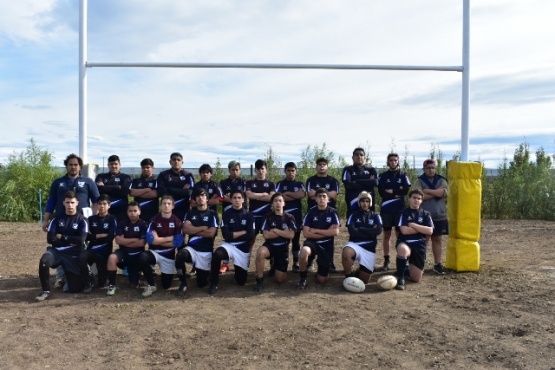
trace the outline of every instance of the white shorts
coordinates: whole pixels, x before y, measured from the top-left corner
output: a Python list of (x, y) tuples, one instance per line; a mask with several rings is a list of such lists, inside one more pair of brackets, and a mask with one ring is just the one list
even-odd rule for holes
[(221, 246), (226, 250), (230, 259), (233, 260), (234, 265), (236, 265), (247, 271), (249, 270), (250, 253), (246, 253), (241, 251), (237, 247), (230, 243), (224, 242)]
[(355, 251), (355, 258), (359, 263), (370, 271), (374, 272), (375, 261), (375, 257), (376, 257), (375, 253), (369, 251), (361, 247), (357, 244), (353, 242), (347, 242), (343, 248), (350, 247)]
[(201, 252), (194, 250), (192, 247), (188, 246), (184, 249), (188, 250), (191, 255), (193, 266), (194, 264), (195, 268), (207, 271), (210, 271), (211, 268), (212, 252)]
[(156, 262), (160, 267), (160, 271), (165, 274), (174, 274), (175, 272), (175, 260), (170, 259), (159, 254), (154, 250), (150, 250), (155, 257), (156, 258)]

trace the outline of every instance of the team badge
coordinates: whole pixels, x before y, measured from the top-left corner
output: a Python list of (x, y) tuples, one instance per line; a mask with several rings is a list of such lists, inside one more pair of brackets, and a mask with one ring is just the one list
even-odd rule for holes
[(203, 221), (208, 221), (208, 216), (204, 216), (203, 219)]
[(109, 228), (109, 224), (108, 223), (104, 223), (103, 225), (104, 229), (108, 229)]
[(78, 227), (78, 224), (77, 223), (73, 223), (72, 226), (72, 227), (75, 231)]
[(241, 225), (246, 225), (247, 221), (248, 220), (241, 220)]
[(113, 179), (116, 181), (114, 182), (120, 182), (120, 178), (115, 177), (117, 178)]
[(175, 228), (175, 223), (174, 222), (170, 222), (169, 225), (170, 228)]
[(77, 181), (77, 183), (78, 187), (83, 188), (85, 184), (85, 182), (83, 181)]
[(331, 217), (327, 217), (326, 220), (327, 223), (330, 223), (331, 221)]
[(419, 217), (418, 219), (418, 223), (422, 223), (423, 221), (423, 217)]
[(140, 227), (138, 226), (134, 226), (133, 231), (138, 232), (140, 231)]

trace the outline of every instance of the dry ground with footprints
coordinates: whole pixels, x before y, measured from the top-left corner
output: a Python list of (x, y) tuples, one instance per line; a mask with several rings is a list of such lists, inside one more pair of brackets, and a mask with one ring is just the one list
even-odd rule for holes
[[(35, 304), (34, 297), (39, 293), (38, 260), (45, 247), (45, 235), (36, 224), (0, 223), (0, 369), (96, 369), (100, 368), (137, 369), (207, 369), (218, 367), (233, 369), (343, 368), (478, 369), (555, 369), (555, 223), (532, 221), (500, 221), (484, 220), (482, 225), (481, 254), (482, 265), (478, 273), (449, 273), (443, 276), (433, 274), (430, 250), (423, 284), (407, 284), (407, 290), (379, 292), (374, 283), (384, 273), (377, 271), (363, 293), (353, 294), (342, 289), (343, 274), (334, 274), (326, 286), (317, 286), (309, 273), (309, 287), (304, 292), (294, 289), (298, 276), (289, 272), (287, 283), (279, 286), (267, 278), (263, 293), (254, 293), (253, 263), (247, 286), (239, 287), (234, 284), (232, 273), (225, 273), (216, 296), (209, 296), (206, 289), (199, 290), (191, 279), (186, 299), (175, 298), (176, 280), (171, 291), (158, 290), (150, 299), (140, 299), (140, 291), (126, 285), (126, 279), (118, 277), (120, 288), (114, 297), (107, 297), (105, 289), (96, 289), (89, 295), (54, 292), (49, 300)], [(340, 267), (339, 246), (345, 243), (346, 232), (344, 228), (336, 244), (335, 264)], [(378, 253), (378, 267), (383, 257)]]

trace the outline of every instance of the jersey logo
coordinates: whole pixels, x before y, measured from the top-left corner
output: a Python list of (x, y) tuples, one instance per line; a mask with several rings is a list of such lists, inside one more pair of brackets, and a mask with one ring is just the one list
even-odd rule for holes
[(157, 227), (156, 225), (157, 228), (162, 228), (162, 224), (161, 223), (157, 223)]
[(169, 225), (170, 228), (175, 228), (175, 223), (174, 222), (170, 222)]
[(208, 216), (204, 216), (203, 219), (203, 221), (208, 221)]
[(185, 180), (185, 176), (180, 176), (180, 180)]
[[(96, 222), (93, 222), (92, 225), (92, 227), (97, 227), (98, 226)], [(105, 223), (104, 225), (106, 225)]]
[(316, 215), (313, 219), (313, 221), (318, 221), (318, 217)]
[(282, 228), (283, 230), (287, 229), (287, 225), (285, 222), (283, 225), (282, 223)]
[(109, 223), (104, 223), (103, 227), (105, 228), (103, 229), (108, 229), (109, 227)]
[(65, 183), (61, 183), (60, 182), (59, 187), (64, 187), (67, 185)]
[(84, 181), (77, 181), (77, 183), (78, 187), (82, 187), (80, 188), (84, 187), (85, 183)]
[(264, 183), (264, 187), (269, 187), (269, 184), (268, 183)]
[(197, 218), (197, 217), (195, 214), (193, 217), (192, 215), (192, 220), (196, 220)]
[(247, 221), (248, 220), (241, 220), (241, 225), (246, 225)]
[(231, 224), (234, 224), (234, 222), (235, 224), (234, 219), (232, 219), (228, 222)]
[(369, 224), (372, 225), (374, 225), (374, 221), (372, 218), (370, 221), (369, 219)]
[(419, 217), (418, 219), (418, 223), (422, 223), (423, 221), (423, 217)]
[(140, 227), (138, 226), (134, 226), (133, 231), (138, 232), (140, 231)]
[(113, 180), (115, 180), (115, 182), (120, 182), (120, 178), (117, 177)]
[(329, 189), (330, 187), (329, 183), (328, 185), (327, 183), (325, 186), (326, 189)]
[(75, 231), (76, 229), (77, 231), (78, 225), (77, 223), (73, 223), (72, 226), (72, 227)]
[(61, 219), (59, 222), (59, 226), (62, 227), (66, 226), (65, 225), (63, 221)]
[(153, 183), (148, 183), (148, 187), (152, 187), (153, 185)]
[(331, 217), (327, 217), (326, 220), (327, 223), (331, 223), (332, 218)]

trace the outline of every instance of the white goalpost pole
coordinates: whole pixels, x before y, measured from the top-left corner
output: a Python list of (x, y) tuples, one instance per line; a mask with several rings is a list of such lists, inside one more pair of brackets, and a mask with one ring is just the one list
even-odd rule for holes
[(87, 42), (88, 38), (87, 34), (88, 12), (88, 0), (80, 0), (80, 17), (79, 40), (79, 155), (82, 159), (84, 163), (88, 163), (87, 142), (88, 123), (87, 120), (87, 69), (86, 65), (87, 55)]
[(470, 52), (469, 48), (470, 42), (470, 0), (463, 0), (463, 48), (462, 53), (463, 57), (462, 86), (461, 122), (461, 161), (468, 161), (469, 151), (469, 87), (470, 73), (469, 66)]

